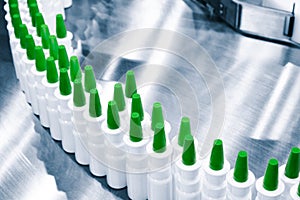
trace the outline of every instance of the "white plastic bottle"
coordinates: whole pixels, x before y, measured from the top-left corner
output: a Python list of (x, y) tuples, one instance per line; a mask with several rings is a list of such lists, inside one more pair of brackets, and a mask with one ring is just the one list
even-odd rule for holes
[(102, 108), (99, 95), (97, 89), (91, 89), (90, 93), (89, 104), (89, 109), (84, 112), (84, 118), (87, 123), (86, 129), (86, 133), (82, 140), (87, 141), (87, 145), (89, 150), (90, 156), (89, 162), (90, 166), (90, 170), (93, 175), (102, 177), (106, 175), (107, 169), (105, 162), (105, 138), (104, 134), (101, 129), (101, 125), (105, 119), (104, 115), (102, 113)]
[(202, 200), (216, 199), (221, 200), (222, 198), (222, 200), (226, 198), (226, 176), (230, 169), (230, 165), (228, 161), (224, 159), (223, 147), (223, 143), (222, 140), (218, 139), (214, 141), (214, 143), (210, 158), (210, 160), (206, 160), (203, 165), (204, 176), (203, 180), (202, 191)]
[(58, 103), (58, 99), (54, 96), (54, 92), (58, 87), (58, 74), (56, 65), (53, 57), (49, 57), (46, 62), (47, 64), (47, 68), (46, 77), (43, 78), (42, 81), (43, 86), (46, 88), (46, 93), (45, 97), (47, 104), (47, 112), (49, 121), (51, 137), (56, 140), (60, 141), (62, 136), (61, 135), (59, 123), (59, 116), (57, 108)]
[(173, 191), (172, 180), (172, 170), (171, 166), (172, 158), (172, 146), (167, 144), (165, 129), (164, 124), (159, 122), (155, 126), (155, 131), (154, 136), (153, 143), (149, 143), (146, 148), (148, 156), (148, 166), (149, 170), (148, 179), (148, 200), (163, 199), (173, 199), (173, 194), (172, 189)]
[(131, 116), (130, 125), (130, 129), (128, 134), (124, 135), (123, 139), (126, 146), (126, 169), (127, 189), (129, 198), (142, 200), (143, 199), (147, 199), (147, 183), (148, 163), (148, 159), (147, 161), (148, 156), (146, 150), (146, 146), (149, 141), (147, 138), (143, 138), (143, 132), (139, 114), (135, 111)]
[(175, 199), (180, 200), (186, 200), (201, 199), (201, 193), (200, 189), (201, 185), (201, 177), (200, 172), (201, 162), (197, 159), (197, 155), (195, 147), (196, 147), (193, 136), (191, 134), (187, 134), (184, 139), (183, 149), (181, 159), (177, 160), (175, 164), (176, 168), (174, 176), (174, 189)]
[(61, 68), (60, 70), (59, 83), (59, 88), (58, 88), (54, 91), (54, 95), (57, 99), (58, 100), (58, 104), (57, 106), (59, 122), (60, 132), (62, 142), (62, 146), (65, 151), (69, 153), (74, 153), (75, 151), (75, 143), (73, 133), (73, 125), (71, 120), (72, 116), (72, 112), (71, 111), (68, 107), (68, 103), (69, 101), (72, 97), (72, 89), (71, 84), (68, 73), (68, 69), (66, 68)]
[(229, 171), (227, 175), (227, 199), (230, 200), (251, 200), (252, 198), (252, 194), (251, 190), (253, 185), (255, 181), (255, 177), (253, 173), (249, 170), (248, 169), (248, 159), (247, 152), (245, 151), (239, 151), (238, 156), (235, 164), (235, 168)]
[(268, 163), (268, 165), (264, 176), (260, 178), (256, 181), (256, 187), (257, 193), (256, 200), (281, 200), (285, 189), (285, 185), (284, 184), (279, 178), (278, 166), (278, 162), (275, 158), (271, 158)]
[(106, 121), (103, 122), (101, 127), (103, 132), (105, 135), (105, 159), (107, 166), (107, 182), (109, 186), (115, 189), (120, 189), (126, 187), (126, 173), (125, 169), (126, 159), (126, 155), (124, 150), (125, 146), (124, 147), (123, 137), (125, 133), (121, 126), (120, 121), (117, 104), (115, 101), (109, 101), (107, 109), (107, 116)]

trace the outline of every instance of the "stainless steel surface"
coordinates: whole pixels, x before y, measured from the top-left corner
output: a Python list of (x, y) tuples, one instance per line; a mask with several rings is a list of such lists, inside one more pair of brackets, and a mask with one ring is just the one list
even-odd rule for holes
[(241, 33), (267, 40), (270, 40), (274, 42), (283, 42), (287, 44), (299, 46), (296, 42), (294, 42), (291, 38), (293, 32), (294, 20), (293, 22), (294, 15), (290, 9), (290, 11), (286, 11), (265, 7), (259, 5), (255, 2), (250, 1), (250, 2), (235, 0), (193, 0), (193, 2), (197, 4), (204, 3), (211, 12), (215, 14), (225, 21), (229, 25)]
[[(238, 151), (242, 149), (247, 150), (250, 156), (249, 164), (251, 169), (257, 177), (262, 176), (269, 157), (276, 157), (282, 165), (286, 160), (291, 146), (300, 146), (300, 111), (300, 83), (299, 68), (295, 66), (284, 66), (288, 61), (300, 66), (300, 49), (246, 37), (237, 33), (217, 18), (210, 18), (205, 9), (189, 2), (169, 0), (97, 1), (85, 1), (73, 0), (73, 6), (67, 10), (67, 27), (74, 33), (76, 41), (81, 40), (83, 45), (84, 55), (88, 54), (97, 44), (114, 35), (125, 31), (141, 28), (160, 28), (179, 32), (193, 39), (203, 47), (214, 61), (224, 84), (225, 102), (225, 118), (221, 134), (224, 141), (226, 155), (232, 166)], [(1, 32), (1, 44), (5, 44), (0, 55), (0, 87), (1, 105), (0, 122), (1, 142), (0, 199), (19, 199), (29, 191), (34, 192), (39, 185), (45, 181), (51, 189), (53, 184), (48, 175), (54, 176), (58, 189), (51, 194), (60, 195), (65, 193), (68, 199), (98, 199), (127, 198), (126, 190), (113, 190), (108, 187), (104, 178), (95, 178), (88, 172), (88, 168), (77, 164), (73, 155), (66, 154), (62, 149), (60, 143), (52, 140), (48, 131), (41, 127), (37, 117), (32, 114), (30, 106), (26, 104), (24, 96), (20, 91), (19, 84), (15, 77), (8, 46), (7, 37)], [(137, 79), (145, 108), (149, 112), (154, 101), (161, 101), (164, 107), (167, 119), (176, 127), (180, 119), (181, 110), (177, 106), (179, 102), (177, 96), (183, 97), (184, 101), (181, 105), (183, 111), (192, 116), (192, 127), (196, 136), (201, 140), (207, 133), (211, 119), (211, 102), (204, 80), (197, 74), (193, 73), (196, 69), (182, 58), (164, 51), (144, 49), (123, 55), (108, 66), (96, 66), (96, 73), (99, 80), (105, 85), (105, 81), (119, 80), (124, 81), (124, 74), (129, 69), (134, 69), (137, 75)], [(191, 85), (193, 92), (189, 91), (179, 85), (172, 85), (173, 81), (172, 76), (185, 78)], [(113, 57), (111, 52), (105, 52), (105, 48), (98, 56), (99, 63), (106, 63)], [(159, 73), (159, 80), (164, 80), (168, 88), (153, 84), (141, 85), (141, 83), (158, 77)], [(195, 112), (191, 103), (197, 100), (199, 112)], [(29, 180), (38, 186), (32, 187), (28, 184)], [(157, 40), (149, 35), (152, 41)], [(171, 43), (176, 46), (177, 40)], [(176, 88), (176, 96), (172, 89)], [(195, 96), (189, 96), (191, 92)]]

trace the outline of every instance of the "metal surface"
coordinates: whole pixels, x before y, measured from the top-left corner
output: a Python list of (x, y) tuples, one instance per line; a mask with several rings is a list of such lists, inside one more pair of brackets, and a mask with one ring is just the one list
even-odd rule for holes
[(299, 46), (298, 44), (291, 39), (293, 33), (294, 19), (294, 15), (293, 10), (287, 11), (269, 8), (254, 4), (250, 0), (250, 2), (241, 1), (237, 0), (236, 1), (230, 0), (196, 0), (194, 1), (197, 5), (201, 2), (205, 4), (211, 11), (222, 19), (233, 28), (242, 33), (250, 36), (257, 37), (261, 39), (270, 40), (274, 42), (279, 42)]
[[(141, 28), (159, 28), (176, 31), (192, 38), (203, 47), (214, 61), (221, 76), (225, 90), (225, 118), (222, 131), (226, 156), (233, 166), (238, 150), (244, 149), (248, 151), (250, 157), (249, 164), (256, 177), (262, 176), (268, 159), (275, 156), (282, 165), (286, 160), (291, 146), (300, 146), (299, 126), (300, 108), (300, 75), (299, 68), (295, 66), (289, 66), (283, 67), (288, 61), (300, 66), (300, 49), (246, 37), (237, 33), (222, 22), (215, 18), (211, 18), (205, 9), (188, 2), (170, 0), (96, 1), (85, 1), (73, 0), (73, 6), (67, 10), (67, 28), (73, 32), (76, 41), (81, 40), (85, 56), (95, 47), (95, 45), (116, 34), (126, 31)], [(0, 157), (0, 199), (19, 199), (24, 194), (32, 194), (45, 181), (51, 189), (53, 184), (48, 175), (54, 176), (58, 190), (52, 190), (47, 192), (59, 196), (63, 191), (69, 199), (99, 199), (128, 198), (125, 190), (113, 190), (108, 187), (104, 178), (95, 178), (88, 172), (88, 168), (77, 164), (73, 155), (66, 154), (62, 149), (60, 143), (52, 140), (47, 129), (43, 129), (27, 104), (15, 77), (8, 46), (7, 37), (3, 32), (1, 27), (0, 82), (0, 94), (1, 98), (0, 113), (1, 150)], [(105, 81), (118, 80), (124, 81), (124, 73), (129, 69), (135, 69), (138, 84), (150, 78), (158, 78), (170, 84), (176, 76), (185, 77), (194, 89), (193, 93), (197, 99), (198, 107), (201, 112), (195, 112), (191, 103), (194, 98), (188, 96), (189, 92), (181, 84), (164, 87), (154, 84), (140, 85), (139, 91), (142, 96), (145, 109), (150, 112), (153, 101), (162, 101), (167, 118), (174, 125), (175, 135), (180, 117), (181, 111), (178, 107), (178, 96), (186, 97), (181, 109), (192, 117), (192, 128), (195, 134), (200, 140), (207, 132), (211, 118), (211, 103), (209, 94), (202, 77), (194, 74), (194, 68), (182, 58), (169, 54), (168, 52), (148, 49), (129, 53), (116, 60), (109, 66), (96, 66), (96, 73), (99, 80), (103, 80), (104, 89), (111, 88), (111, 84), (106, 85)], [(108, 52), (99, 54), (98, 61), (110, 59), (112, 55)], [(28, 184), (29, 180), (37, 186), (32, 187)], [(3, 27), (3, 15), (0, 20)], [(148, 38), (155, 40), (150, 34)], [(175, 87), (176, 96), (172, 91)]]

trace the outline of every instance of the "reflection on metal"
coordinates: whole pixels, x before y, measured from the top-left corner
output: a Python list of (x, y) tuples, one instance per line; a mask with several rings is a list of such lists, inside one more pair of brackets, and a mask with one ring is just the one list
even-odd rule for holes
[(196, 2), (204, 2), (209, 9), (211, 10), (228, 24), (235, 29), (242, 33), (252, 36), (276, 42), (281, 42), (293, 45), (299, 46), (299, 44), (293, 41), (292, 38), (294, 22), (294, 15), (293, 10), (287, 11), (264, 7), (245, 2), (232, 0), (193, 0)]
[[(300, 109), (299, 94), (300, 88), (298, 75), (299, 67), (283, 67), (288, 61), (300, 66), (300, 49), (249, 38), (237, 33), (227, 26), (216, 19), (207, 17), (205, 9), (197, 6), (191, 7), (180, 0), (138, 0), (126, 1), (122, 0), (110, 1), (89, 0), (91, 1), (73, 0), (73, 6), (67, 10), (67, 27), (74, 35), (75, 40), (81, 40), (85, 55), (99, 43), (115, 34), (140, 28), (163, 28), (169, 30), (175, 30), (192, 38), (204, 48), (212, 58), (215, 63), (223, 81), (225, 90), (225, 119), (222, 134), (226, 156), (233, 167), (237, 153), (241, 149), (248, 151), (250, 168), (257, 177), (261, 176), (264, 172), (268, 159), (274, 157), (278, 159), (280, 164), (286, 162), (291, 146), (300, 146)], [(30, 107), (26, 104), (15, 77), (9, 54), (6, 37), (1, 36), (2, 49), (6, 49), (0, 57), (0, 95), (1, 99), (0, 104), (0, 199), (20, 199), (30, 193), (38, 193), (38, 183), (44, 188), (47, 182), (48, 193), (53, 193), (54, 196), (71, 199), (108, 199), (127, 198), (126, 190), (113, 190), (107, 186), (105, 178), (95, 178), (88, 172), (88, 168), (77, 164), (73, 156), (66, 153), (62, 150), (60, 143), (52, 140), (48, 131), (41, 127), (37, 117), (32, 115)], [(161, 77), (171, 84), (172, 78), (167, 72), (174, 70), (185, 77), (192, 85), (193, 90), (201, 97), (198, 101), (199, 113), (195, 113), (198, 117), (193, 117), (191, 126), (195, 135), (199, 138), (200, 143), (204, 140), (203, 133), (207, 132), (211, 119), (211, 103), (208, 99), (208, 91), (203, 89), (205, 85), (203, 79), (195, 74), (191, 65), (178, 57), (162, 52), (145, 51), (140, 53), (134, 53), (126, 58), (121, 57), (109, 66), (104, 74), (102, 69), (95, 69), (98, 79), (109, 81), (125, 80), (122, 76), (128, 69), (135, 68), (137, 75), (137, 82), (142, 83), (147, 74), (141, 69), (134, 67), (146, 64), (162, 65), (166, 68), (155, 70), (161, 70)], [(177, 134), (180, 117), (180, 110), (174, 109), (178, 103), (172, 92), (166, 88), (153, 84), (142, 85), (140, 90), (147, 112), (155, 100), (162, 102), (168, 120), (174, 123), (174, 134)], [(112, 58), (109, 53), (98, 55), (98, 61)], [(186, 104), (196, 98), (185, 97)], [(54, 176), (57, 187), (54, 191), (55, 184), (49, 175)], [(159, 13), (160, 17), (151, 16), (151, 13)], [(105, 81), (101, 81), (103, 88), (110, 89), (104, 85)], [(271, 106), (270, 102), (275, 102), (277, 106)], [(186, 87), (176, 86), (184, 91)], [(193, 111), (191, 106), (189, 111)]]

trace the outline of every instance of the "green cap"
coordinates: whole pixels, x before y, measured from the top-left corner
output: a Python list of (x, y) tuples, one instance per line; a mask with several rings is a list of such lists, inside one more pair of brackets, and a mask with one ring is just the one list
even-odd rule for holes
[(183, 150), (182, 157), (182, 161), (184, 165), (188, 165), (188, 166), (192, 165), (196, 163), (196, 154), (194, 142), (194, 139), (192, 135), (186, 135), (184, 139)]
[(263, 185), (264, 189), (268, 190), (269, 191), (273, 191), (277, 189), (278, 187), (278, 162), (275, 158), (271, 158), (269, 161), (267, 168), (265, 172), (264, 178), (263, 181)]
[(125, 110), (126, 106), (123, 90), (122, 85), (121, 83), (116, 83), (114, 86), (114, 93), (113, 100), (116, 101), (118, 108), (119, 111), (121, 111)]
[(164, 125), (164, 120), (162, 108), (161, 104), (159, 102), (155, 102), (153, 105), (152, 112), (152, 117), (151, 128), (154, 132), (155, 127), (157, 123), (163, 123)]
[(58, 50), (58, 60), (59, 68), (65, 68), (69, 69), (70, 64), (69, 61), (68, 55), (66, 49), (64, 45), (59, 45)]
[(31, 4), (37, 3), (36, 0), (27, 0), (27, 5), (29, 6)]
[(36, 16), (35, 18), (37, 12), (38, 13), (39, 13), (39, 9), (37, 4), (35, 3), (29, 5), (29, 10), (32, 22), (32, 26), (34, 26), (35, 28), (36, 22), (35, 24)]
[(92, 89), (96, 88), (96, 81), (93, 69), (93, 67), (89, 65), (87, 65), (86, 67), (85, 65), (84, 72), (85, 72), (84, 83), (85, 91), (88, 92)]
[(21, 23), (22, 25), (22, 21), (19, 14), (14, 14), (12, 18), (12, 23), (14, 30), (15, 36), (16, 38), (20, 38), (20, 32), (19, 27)]
[(26, 25), (25, 24), (21, 24), (19, 25), (20, 37), (20, 42), (21, 48), (26, 49), (26, 35), (28, 35), (28, 30)]
[(154, 136), (153, 143), (153, 151), (157, 153), (161, 153), (165, 152), (166, 148), (166, 139), (164, 125), (163, 123), (157, 123), (155, 126)]
[(26, 50), (27, 58), (30, 60), (34, 60), (35, 58), (34, 52), (35, 44), (34, 40), (32, 36), (33, 35), (27, 35), (25, 36), (26, 44)]
[(109, 129), (118, 129), (120, 126), (120, 120), (118, 110), (117, 103), (114, 101), (110, 101), (108, 102), (107, 115), (107, 125)]
[(247, 152), (245, 151), (240, 151), (238, 154), (238, 156), (235, 164), (234, 173), (234, 180), (241, 183), (244, 182), (246, 182), (248, 179), (248, 159)]
[(19, 8), (17, 3), (13, 3), (15, 4), (10, 4), (9, 7), (9, 12), (11, 17), (16, 14), (20, 15), (20, 13)]
[(94, 118), (99, 117), (102, 115), (102, 111), (100, 99), (98, 92), (99, 91), (95, 88), (93, 89), (91, 89), (90, 92), (89, 109), (89, 115)]
[(141, 122), (139, 114), (140, 113), (134, 112), (131, 115), (130, 126), (130, 130), (129, 132), (130, 136), (130, 140), (133, 142), (138, 142), (142, 140), (143, 138), (143, 134), (142, 129)]
[(62, 14), (57, 14), (56, 17), (56, 32), (57, 38), (65, 38), (67, 35), (67, 31), (63, 18)]
[(71, 81), (74, 82), (76, 78), (77, 79), (81, 79), (82, 77), (82, 75), (79, 62), (77, 56), (71, 56), (70, 61), (70, 69)]
[(138, 112), (140, 116), (141, 121), (143, 121), (144, 117), (144, 113), (141, 99), (139, 94), (136, 93), (132, 95), (132, 100), (131, 113), (136, 112)]
[(48, 57), (46, 63), (47, 68), (46, 75), (48, 83), (54, 83), (58, 82), (58, 74), (57, 69), (55, 63), (55, 61), (53, 57)]
[(8, 0), (8, 4), (10, 5), (14, 4), (18, 4), (18, 0)]
[(133, 94), (135, 94), (137, 92), (136, 83), (134, 72), (132, 70), (128, 70), (130, 71), (127, 71), (126, 76), (125, 90), (125, 94), (127, 98), (131, 98)]
[(292, 179), (298, 178), (300, 169), (300, 149), (297, 147), (293, 147), (291, 150), (285, 169), (285, 176)]
[(49, 38), (50, 34), (49, 29), (47, 25), (43, 24), (42, 26), (41, 24), (41, 33), (42, 45), (44, 49), (49, 49)]
[(81, 79), (75, 79), (74, 81), (73, 100), (73, 104), (77, 107), (81, 107), (85, 105), (86, 103), (86, 101), (84, 92)]
[(193, 135), (191, 134), (190, 119), (187, 117), (182, 117), (180, 127), (178, 139), (178, 144), (179, 146), (183, 146), (185, 136), (188, 135)]
[(210, 168), (213, 170), (217, 171), (223, 169), (224, 161), (223, 143), (222, 140), (218, 139), (217, 138), (214, 142), (211, 154), (210, 161)]
[(297, 193), (300, 198), (300, 183), (299, 181), (298, 188), (298, 192)]
[(45, 22), (43, 16), (39, 11), (37, 14), (36, 12), (35, 19), (35, 24), (37, 36), (41, 37), (41, 25), (45, 24)]
[(50, 56), (51, 56), (56, 60), (58, 60), (58, 43), (56, 37), (57, 36), (52, 35), (50, 36), (49, 37), (49, 48)]
[(70, 81), (68, 73), (68, 70), (66, 68), (62, 68), (60, 69), (59, 86), (60, 94), (65, 96), (70, 95), (72, 90)]
[(46, 69), (46, 61), (44, 52), (42, 47), (40, 46), (36, 46), (35, 49), (35, 60), (36, 70), (40, 72), (45, 71)]

